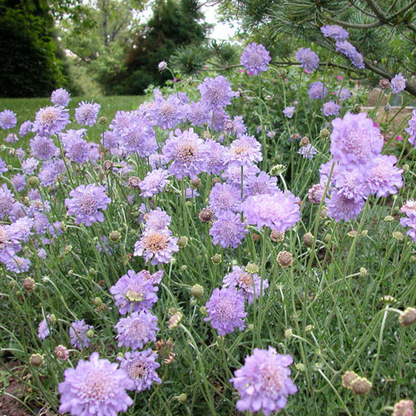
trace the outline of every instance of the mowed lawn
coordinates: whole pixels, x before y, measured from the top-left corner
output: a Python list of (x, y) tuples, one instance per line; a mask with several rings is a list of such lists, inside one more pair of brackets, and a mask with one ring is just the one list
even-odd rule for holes
[[(117, 111), (129, 111), (137, 109), (142, 102), (146, 101), (146, 96), (100, 96), (93, 99), (95, 103), (99, 103), (101, 106), (99, 117), (103, 116), (107, 118), (107, 122), (103, 125), (97, 124), (91, 128), (88, 128), (88, 140), (94, 141), (98, 141), (102, 132), (105, 130)], [(12, 132), (17, 133), (20, 126), (24, 121), (29, 120), (34, 121), (35, 115), (39, 108), (53, 105), (49, 98), (0, 99), (0, 111), (7, 109), (12, 110), (17, 116), (17, 128), (6, 132), (0, 133), (0, 143), (3, 143), (7, 133)], [(75, 109), (81, 101), (91, 102), (92, 98), (82, 97), (73, 97), (69, 104), (70, 121), (75, 121)], [(68, 129), (77, 129), (82, 127), (75, 123), (72, 123), (67, 126)]]

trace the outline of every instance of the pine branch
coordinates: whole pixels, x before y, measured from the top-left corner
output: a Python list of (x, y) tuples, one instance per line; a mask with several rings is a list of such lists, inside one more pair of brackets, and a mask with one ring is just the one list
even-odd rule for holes
[(343, 27), (347, 27), (357, 29), (369, 29), (379, 27), (383, 25), (383, 22), (379, 20), (379, 21), (367, 24), (362, 24), (346, 22), (342, 21), (329, 17), (324, 17), (331, 22), (341, 26)]
[(394, 13), (393, 14), (388, 16), (388, 19), (391, 20), (397, 17), (406, 12), (416, 5), (416, 0), (414, 0), (408, 5), (404, 7), (398, 11)]

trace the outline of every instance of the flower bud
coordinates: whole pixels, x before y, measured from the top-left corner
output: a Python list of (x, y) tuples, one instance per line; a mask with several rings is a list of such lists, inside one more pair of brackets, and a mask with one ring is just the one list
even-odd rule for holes
[(196, 284), (194, 285), (193, 285), (190, 292), (192, 296), (193, 296), (196, 298), (201, 298), (204, 294), (204, 289), (201, 285), (197, 284)]
[(359, 270), (360, 274), (360, 277), (364, 278), (368, 277), (368, 273), (369, 274), (367, 269), (363, 267), (362, 266)]
[(38, 186), (39, 182), (39, 181), (38, 177), (34, 176), (30, 176), (28, 180), (28, 184), (32, 187), (34, 187)]
[(274, 230), (272, 230), (270, 236), (271, 240), (274, 242), (280, 242), (284, 241), (285, 234), (283, 233), (279, 233), (278, 231)]
[(394, 221), (394, 217), (389, 215), (385, 217), (384, 220), (386, 222), (390, 222)]
[(390, 81), (387, 79), (381, 79), (379, 83), (379, 87), (383, 89), (388, 89), (390, 86)]
[(282, 164), (277, 164), (272, 167), (270, 171), (270, 176), (278, 176), (283, 173), (286, 169), (286, 166)]
[(329, 234), (327, 234), (325, 235), (323, 240), (325, 244), (329, 244), (331, 241), (331, 235)]
[(320, 212), (320, 217), (321, 219), (325, 219), (327, 218), (327, 214), (328, 210), (327, 207), (322, 207), (321, 211)]
[(222, 262), (222, 258), (221, 254), (215, 254), (215, 255), (211, 257), (211, 260), (213, 264), (218, 265)]
[(296, 369), (301, 372), (304, 372), (306, 369), (305, 365), (302, 363), (297, 363), (295, 366)]
[(183, 317), (183, 316), (182, 312), (178, 311), (176, 311), (170, 318), (168, 322), (168, 327), (169, 329), (173, 329), (177, 327), (180, 323)]
[(31, 291), (35, 290), (35, 281), (30, 277), (28, 277), (24, 279), (23, 284), (24, 289), (28, 292), (33, 292)]
[(102, 125), (106, 123), (107, 122), (107, 118), (103, 116), (99, 118), (99, 123)]
[(199, 214), (199, 218), (202, 222), (207, 223), (211, 222), (214, 216), (214, 212), (210, 209), (208, 208), (204, 208)]
[(94, 330), (90, 329), (86, 332), (86, 334), (87, 338), (92, 339), (94, 336), (95, 335)]
[(58, 345), (55, 349), (55, 354), (57, 358), (61, 361), (65, 361), (67, 360), (69, 355), (66, 347), (62, 345)]
[(177, 398), (177, 399), (180, 404), (182, 404), (186, 403), (187, 399), (187, 395), (184, 393), (180, 394)]
[(313, 234), (309, 233), (305, 233), (302, 239), (302, 240), (305, 246), (309, 248), (312, 247), (314, 241), (314, 237)]
[(358, 376), (355, 372), (351, 371), (347, 371), (342, 377), (342, 384), (344, 388), (351, 389), (352, 387), (352, 383), (356, 378), (357, 380)]
[(245, 267), (245, 271), (248, 273), (253, 274), (258, 273), (260, 271), (259, 266), (258, 266), (254, 263), (248, 263)]
[(392, 235), (395, 240), (399, 241), (403, 241), (404, 238), (403, 234), (399, 231), (394, 231)]
[(320, 133), (320, 137), (323, 138), (328, 138), (330, 135), (330, 133), (328, 129), (324, 128), (325, 129), (321, 129)]
[(292, 328), (288, 328), (290, 329), (286, 329), (284, 333), (284, 337), (288, 342), (292, 338), (293, 332)]
[(31, 365), (35, 367), (39, 367), (43, 365), (44, 363), (44, 358), (42, 355), (38, 354), (32, 354), (30, 357), (29, 361)]
[(372, 387), (372, 384), (368, 379), (360, 377), (356, 377), (351, 383), (351, 389), (354, 394), (361, 395), (365, 395), (369, 393)]
[(197, 188), (201, 186), (201, 180), (198, 178), (191, 181), (191, 186), (196, 189)]
[(181, 248), (185, 248), (187, 246), (188, 242), (188, 238), (186, 236), (183, 236), (179, 237), (179, 238), (177, 242), (178, 247)]
[(399, 323), (403, 326), (406, 327), (412, 325), (415, 321), (416, 323), (416, 309), (414, 308), (409, 307), (405, 309), (405, 311), (400, 315), (399, 319)]
[(121, 236), (120, 232), (116, 231), (112, 231), (109, 236), (109, 239), (113, 242), (118, 242), (120, 240)]
[(101, 306), (102, 304), (102, 299), (99, 297), (95, 297), (93, 301), (93, 304), (96, 306)]
[(400, 400), (399, 402), (394, 405), (393, 413), (392, 416), (414, 416), (414, 404), (412, 400)]
[(300, 147), (308, 146), (310, 143), (309, 137), (305, 136), (300, 140)]

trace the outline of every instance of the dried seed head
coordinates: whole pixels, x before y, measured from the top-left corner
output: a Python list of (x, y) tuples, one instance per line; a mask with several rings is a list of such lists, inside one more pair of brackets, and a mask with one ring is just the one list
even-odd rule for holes
[(355, 372), (351, 371), (347, 371), (342, 377), (342, 384), (344, 388), (351, 389), (352, 387), (352, 383), (356, 378), (357, 380), (358, 376)]
[(409, 307), (405, 309), (405, 311), (400, 315), (399, 320), (399, 322), (401, 325), (406, 327), (412, 325), (415, 321), (416, 323), (416, 309), (414, 308)]
[(120, 232), (116, 231), (112, 231), (109, 236), (109, 239), (113, 242), (118, 242), (120, 240), (121, 236)]
[(201, 186), (201, 181), (198, 177), (197, 179), (191, 181), (191, 185), (193, 188), (197, 188)]
[(401, 400), (397, 403), (396, 403), (394, 407), (392, 416), (414, 416), (414, 404), (412, 400)]
[(381, 79), (379, 83), (380, 88), (384, 89), (388, 89), (390, 85), (390, 81), (387, 79)]
[(280, 242), (284, 241), (285, 234), (283, 233), (281, 233), (275, 230), (272, 230), (270, 236), (271, 240), (274, 242)]
[(58, 345), (55, 349), (55, 354), (57, 358), (61, 361), (65, 361), (67, 360), (69, 356), (68, 351), (66, 347), (62, 345)]
[(177, 327), (181, 321), (183, 316), (182, 312), (178, 311), (176, 311), (170, 318), (168, 322), (168, 327), (169, 329), (173, 329)]
[(32, 187), (34, 187), (38, 186), (39, 182), (39, 181), (38, 177), (34, 176), (30, 176), (28, 180), (28, 184)]
[(212, 260), (213, 264), (217, 265), (221, 263), (222, 262), (222, 258), (221, 254), (215, 254), (215, 255), (211, 257), (211, 262)]
[(113, 168), (113, 164), (114, 165), (112, 161), (108, 160), (107, 160), (103, 162), (102, 166), (104, 171), (109, 171)]
[(44, 363), (44, 359), (42, 355), (38, 354), (32, 354), (30, 357), (29, 361), (31, 365), (35, 367), (39, 367), (43, 365)]
[(292, 253), (286, 251), (282, 251), (278, 253), (276, 260), (280, 267), (281, 267), (284, 269), (292, 265), (293, 263), (293, 257)]
[(314, 241), (314, 237), (313, 234), (309, 233), (307, 233), (303, 236), (302, 240), (306, 247), (310, 248), (311, 247), (312, 247)]
[(31, 291), (35, 290), (35, 281), (30, 277), (28, 277), (24, 279), (23, 284), (24, 289), (28, 292), (33, 292)]
[(107, 118), (103, 116), (99, 118), (99, 123), (102, 125), (106, 123), (107, 122)]
[(155, 346), (159, 356), (164, 362), (166, 364), (171, 364), (173, 361), (176, 355), (173, 351), (173, 349), (174, 345), (170, 339), (169, 339), (165, 341), (164, 340), (160, 340), (156, 342)]
[(220, 183), (220, 179), (218, 178), (214, 178), (213, 177), (212, 182), (213, 187), (215, 184)]
[(202, 222), (207, 223), (211, 222), (214, 216), (214, 212), (210, 209), (208, 208), (206, 208), (202, 210), (201, 211), (199, 214), (199, 218)]
[(328, 138), (330, 135), (330, 133), (328, 129), (325, 128), (321, 130), (320, 133), (320, 137), (323, 138)]
[(131, 189), (140, 189), (139, 184), (140, 186), (141, 179), (139, 177), (133, 176), (128, 179), (128, 184)]
[(198, 284), (196, 284), (192, 286), (190, 291), (191, 295), (195, 297), (195, 298), (199, 298), (203, 296), (204, 292), (204, 288), (200, 285)]
[(302, 147), (306, 146), (310, 144), (310, 141), (308, 137), (306, 136), (304, 136), (300, 141), (300, 147)]
[(351, 389), (354, 394), (361, 395), (365, 395), (369, 393), (372, 387), (372, 384), (368, 379), (360, 377), (357, 377), (356, 379), (351, 382)]
[(277, 164), (272, 167), (270, 171), (270, 176), (278, 176), (283, 173), (286, 169), (286, 166), (282, 164)]

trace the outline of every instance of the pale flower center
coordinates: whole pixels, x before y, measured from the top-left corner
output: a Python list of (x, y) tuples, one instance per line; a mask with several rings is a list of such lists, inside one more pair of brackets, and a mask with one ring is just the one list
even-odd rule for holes
[(144, 244), (146, 250), (153, 252), (159, 252), (167, 248), (168, 242), (168, 236), (158, 233), (153, 233), (146, 238)]

